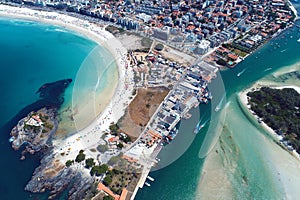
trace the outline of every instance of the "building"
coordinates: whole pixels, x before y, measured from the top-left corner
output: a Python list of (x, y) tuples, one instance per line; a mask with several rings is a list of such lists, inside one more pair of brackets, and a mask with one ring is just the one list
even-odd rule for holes
[(203, 54), (207, 53), (210, 46), (210, 41), (206, 40), (201, 40), (200, 44), (196, 47), (195, 52), (197, 54)]

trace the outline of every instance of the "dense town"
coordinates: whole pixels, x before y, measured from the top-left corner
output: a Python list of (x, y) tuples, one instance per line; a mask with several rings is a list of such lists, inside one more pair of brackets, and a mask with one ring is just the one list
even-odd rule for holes
[(130, 1), (88, 1), (22, 0), (3, 1), (1, 2), (21, 4), (24, 6), (34, 6), (40, 9), (45, 9), (65, 12), (67, 14), (80, 14), (81, 17), (87, 16), (92, 17), (94, 22), (99, 23), (104, 22), (141, 35), (158, 40), (183, 52), (199, 56), (206, 54), (210, 50), (226, 43), (225, 47), (217, 50), (207, 60), (219, 66), (225, 66), (232, 67), (238, 62), (279, 31), (290, 25), (294, 21), (295, 15), (291, 9), (289, 3), (283, 0), (253, 0), (249, 1), (241, 0), (212, 0), (190, 1), (144, 1), (140, 0)]
[[(219, 68), (232, 68), (260, 46), (284, 29), (292, 25), (295, 15), (287, 2), (283, 0), (274, 0), (270, 1), (264, 0), (226, 0), (146, 1), (140, 0), (128, 1), (103, 1), (31, 0), (19, 0), (5, 1), (1, 0), (0, 2), (12, 5), (30, 7), (59, 12), (91, 21), (92, 22), (107, 25), (107, 30), (114, 34), (118, 34), (123, 31), (130, 32), (151, 40), (151, 46), (144, 51), (129, 51), (127, 57), (135, 72), (134, 83), (136, 88), (161, 87), (170, 88), (169, 92), (145, 126), (136, 140), (132, 141), (125, 133), (121, 132), (117, 124), (112, 124), (109, 131), (103, 134), (102, 142), (95, 151), (102, 153), (97, 162), (90, 158), (86, 159), (85, 151), (80, 151), (76, 158), (67, 161), (66, 166), (71, 167), (76, 163), (81, 163), (96, 180), (98, 190), (105, 193), (92, 191), (86, 196), (97, 196), (93, 199), (132, 199), (140, 187), (151, 185), (146, 180), (154, 181), (148, 175), (152, 167), (157, 161), (156, 157), (163, 146), (171, 142), (178, 132), (177, 125), (179, 121), (190, 117), (189, 111), (201, 103), (207, 103), (212, 97), (206, 86), (214, 78)], [(166, 46), (193, 58), (193, 62), (181, 63), (165, 57), (162, 52)]]

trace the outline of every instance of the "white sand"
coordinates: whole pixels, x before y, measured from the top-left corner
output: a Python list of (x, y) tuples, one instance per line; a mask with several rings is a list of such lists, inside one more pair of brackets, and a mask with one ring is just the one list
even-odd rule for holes
[(56, 149), (57, 153), (68, 152), (68, 156), (62, 156), (58, 155), (60, 160), (64, 163), (66, 160), (75, 158), (79, 150), (86, 149), (86, 155), (96, 158), (97, 154), (88, 150), (94, 148), (99, 144), (102, 133), (108, 129), (111, 122), (117, 122), (119, 118), (123, 116), (125, 109), (130, 103), (129, 97), (132, 95), (132, 90), (134, 89), (133, 72), (130, 66), (126, 70), (127, 60), (127, 51), (117, 39), (111, 34), (95, 24), (91, 23), (87, 21), (54, 12), (38, 11), (25, 8), (21, 8), (4, 5), (0, 5), (0, 16), (25, 19), (61, 26), (81, 34), (96, 42), (100, 45), (108, 49), (115, 58), (118, 66), (119, 78), (117, 87), (111, 100), (104, 110), (89, 126), (73, 135), (63, 140), (55, 140), (53, 144), (59, 148)]
[[(278, 179), (284, 188), (286, 199), (295, 199), (299, 197), (300, 191), (298, 187), (300, 184), (300, 163), (299, 154), (295, 151), (291, 152), (287, 150), (283, 150), (280, 146), (269, 140), (265, 140), (265, 150), (266, 148), (265, 156), (270, 165), (274, 169), (273, 174), (278, 177)], [(258, 84), (254, 84), (254, 86), (244, 91), (239, 94), (240, 99), (244, 106), (248, 108), (250, 113), (251, 112), (248, 105), (247, 95), (246, 95), (248, 91), (252, 90), (252, 88), (257, 88)], [(263, 122), (261, 124), (264, 129), (272, 135), (274, 139), (278, 140), (279, 137), (273, 129)], [(272, 88), (280, 89), (287, 88), (294, 88), (300, 94), (300, 87), (294, 86), (280, 86)], [(260, 81), (259, 87), (263, 86)]]
[(199, 200), (204, 199), (202, 200), (213, 199), (232, 199), (233, 195), (233, 189), (231, 184), (227, 176), (226, 177), (226, 173), (222, 159), (220, 156), (216, 151), (221, 152), (220, 144), (218, 141), (217, 143), (210, 152), (205, 160), (202, 170), (201, 176), (201, 180), (198, 185), (196, 195), (196, 199)]
[[(239, 93), (239, 97), (243, 105), (248, 108), (249, 112), (254, 115), (253, 111), (250, 110), (250, 105), (248, 105), (248, 100), (247, 93), (253, 90), (257, 90), (262, 87), (267, 86), (265, 87), (270, 87), (276, 89), (291, 88), (295, 89), (300, 95), (300, 87), (291, 85), (285, 86), (273, 86), (269, 83), (271, 82), (263, 82), (261, 81), (254, 84), (254, 85), (247, 89)], [(274, 130), (265, 123), (262, 120), (261, 125), (268, 133), (269, 133), (278, 141), (280, 137)], [(295, 157), (299, 158), (300, 156), (298, 155)]]

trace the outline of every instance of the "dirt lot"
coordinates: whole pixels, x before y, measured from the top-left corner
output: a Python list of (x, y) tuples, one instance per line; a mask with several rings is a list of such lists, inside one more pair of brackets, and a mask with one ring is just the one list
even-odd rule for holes
[(131, 103), (127, 109), (125, 116), (122, 118), (118, 124), (121, 130), (132, 137), (133, 138), (137, 138), (141, 132), (144, 126), (146, 125), (157, 108), (163, 100), (166, 95), (168, 94), (169, 90), (165, 88), (151, 88), (143, 89), (145, 88), (142, 88), (138, 89), (137, 94), (135, 98)]
[[(193, 64), (196, 60), (197, 59), (183, 52), (181, 52), (171, 47), (164, 45), (164, 46), (163, 50), (159, 52), (163, 57), (169, 59), (170, 61), (174, 61), (181, 64), (185, 65), (189, 66), (187, 65)], [(160, 42), (153, 42), (152, 47), (152, 51), (155, 51), (154, 48)]]
[(131, 34), (126, 32), (123, 34), (117, 34), (116, 36), (119, 41), (126, 47), (126, 49), (130, 50), (143, 49), (148, 49), (151, 47), (152, 41), (151, 39), (146, 38), (139, 36), (135, 34)]

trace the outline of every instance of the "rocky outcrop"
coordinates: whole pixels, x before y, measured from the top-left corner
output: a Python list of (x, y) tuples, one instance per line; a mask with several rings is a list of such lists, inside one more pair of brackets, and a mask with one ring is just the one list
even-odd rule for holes
[(18, 125), (12, 128), (10, 141), (12, 142), (12, 147), (16, 150), (24, 149), (22, 159), (25, 159), (24, 154), (29, 153), (33, 154), (38, 152), (41, 157), (40, 166), (36, 168), (31, 179), (26, 186), (25, 190), (35, 193), (41, 193), (47, 190), (49, 193), (48, 199), (57, 199), (62, 192), (66, 190), (70, 190), (69, 195), (69, 199), (75, 200), (79, 199), (83, 199), (86, 190), (88, 190), (94, 179), (88, 175), (82, 174), (85, 173), (78, 169), (76, 164), (66, 168), (64, 163), (56, 159), (53, 149), (52, 142), (52, 138), (58, 127), (58, 121), (56, 116), (56, 112), (60, 107), (64, 101), (63, 95), (65, 90), (71, 83), (73, 79), (66, 79), (45, 84), (38, 89), (37, 94), (39, 94), (40, 99), (24, 108), (11, 120)]
[(51, 152), (47, 152), (43, 158), (39, 167), (35, 169), (34, 173), (32, 178), (26, 186), (25, 190), (35, 193), (39, 193), (43, 192), (47, 190), (51, 192), (50, 193), (48, 199), (55, 199), (64, 191), (71, 185), (72, 186), (69, 192), (69, 199), (72, 200), (82, 199), (85, 193), (89, 188), (93, 181), (93, 177), (82, 175), (83, 171), (78, 170), (76, 165), (69, 167), (67, 167), (58, 160), (55, 160), (55, 155)]
[(37, 152), (43, 151), (50, 147), (52, 144), (51, 140), (58, 127), (58, 122), (56, 119), (56, 109), (48, 109), (44, 108), (35, 112), (31, 112), (24, 118), (19, 121), (16, 126), (12, 129), (11, 134), (12, 138), (11, 139), (13, 149), (18, 150), (22, 147), (26, 147), (22, 152), (22, 156), (21, 160), (25, 158), (25, 154), (29, 152), (29, 153), (33, 154)]

